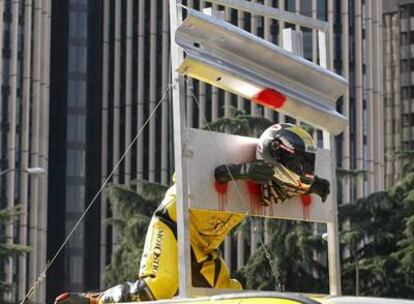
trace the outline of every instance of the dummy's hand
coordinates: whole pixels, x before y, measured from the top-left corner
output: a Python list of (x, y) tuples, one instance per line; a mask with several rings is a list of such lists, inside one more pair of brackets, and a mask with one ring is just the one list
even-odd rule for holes
[(327, 197), (330, 192), (330, 183), (328, 180), (315, 176), (314, 180), (310, 188), (309, 193), (314, 193), (321, 197), (323, 203), (324, 202), (325, 202)]
[(127, 301), (129, 300), (129, 291), (130, 287), (128, 283), (124, 284), (120, 284), (110, 288), (102, 293), (99, 298), (101, 304), (102, 303), (115, 303)]
[(55, 300), (54, 304), (103, 304), (99, 298), (100, 294), (98, 293), (83, 293), (69, 292), (65, 292), (57, 297)]
[(233, 178), (234, 180), (241, 179), (249, 179), (257, 183), (264, 183), (271, 179), (274, 173), (272, 165), (266, 163), (262, 160), (257, 160), (253, 161), (240, 164), (235, 164), (223, 165), (216, 167), (214, 173), (216, 181), (220, 183), (225, 183), (231, 181)]

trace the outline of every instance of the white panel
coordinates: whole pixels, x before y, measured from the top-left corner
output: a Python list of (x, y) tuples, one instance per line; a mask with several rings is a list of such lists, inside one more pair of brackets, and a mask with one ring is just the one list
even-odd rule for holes
[[(229, 182), (226, 194), (221, 194), (215, 190), (214, 168), (220, 165), (225, 164), (246, 162), (254, 159), (257, 142), (257, 138), (252, 138), (192, 129), (188, 129), (186, 136), (186, 155), (188, 159), (188, 173), (190, 208), (195, 209), (201, 209), (222, 210), (268, 217), (321, 222), (330, 222), (332, 218), (332, 198), (330, 195), (324, 204), (317, 195), (312, 195), (311, 204), (305, 207), (299, 197), (270, 207), (263, 207), (254, 195), (249, 192), (246, 181)], [(316, 175), (331, 180), (330, 165), (331, 158), (328, 150), (319, 149), (317, 155)]]

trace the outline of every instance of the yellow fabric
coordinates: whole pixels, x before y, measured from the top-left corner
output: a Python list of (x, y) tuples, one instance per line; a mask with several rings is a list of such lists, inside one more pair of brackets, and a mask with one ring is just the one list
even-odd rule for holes
[(173, 232), (160, 220), (154, 217), (151, 222), (148, 230), (141, 262), (140, 271), (140, 277), (144, 280), (156, 299), (170, 298), (174, 295), (178, 288), (178, 270), (177, 259), (177, 244)]
[[(197, 263), (202, 264), (200, 272), (210, 285), (216, 288), (237, 289), (242, 289), (240, 283), (235, 280), (229, 278), (229, 271), (223, 260), (218, 253), (218, 248), (230, 231), (233, 228), (243, 220), (244, 214), (234, 214), (226, 212), (201, 210), (190, 210), (190, 241)], [(164, 223), (161, 218), (155, 215), (151, 221), (147, 234), (141, 264), (139, 277), (144, 280), (147, 285), (150, 289), (155, 299), (161, 299), (172, 298), (175, 294), (178, 288), (177, 241), (169, 226)], [(167, 218), (176, 224), (176, 197), (175, 184), (167, 192), (165, 197), (159, 208), (162, 213), (167, 215)], [(220, 265), (217, 270), (216, 264)], [(219, 271), (218, 275), (214, 272)], [(216, 284), (213, 283), (216, 278)]]

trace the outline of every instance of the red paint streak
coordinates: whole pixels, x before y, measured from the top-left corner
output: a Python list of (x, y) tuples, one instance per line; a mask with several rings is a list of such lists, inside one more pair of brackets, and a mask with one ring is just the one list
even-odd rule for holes
[(250, 196), (250, 198), (251, 212), (255, 214), (261, 214), (261, 212), (264, 216), (264, 208), (261, 203), (261, 196), (262, 194), (260, 185), (252, 182), (251, 181), (247, 181), (247, 188), (249, 192)]
[(56, 304), (57, 303), (64, 300), (69, 297), (70, 294), (67, 292), (64, 293), (58, 296), (55, 300)]
[(252, 98), (253, 101), (257, 103), (277, 109), (283, 107), (284, 104), (286, 100), (286, 96), (285, 96), (279, 92), (273, 89), (268, 88), (261, 91)]
[(227, 199), (228, 183), (221, 183), (215, 182), (215, 187), (216, 191), (218, 194), (218, 201), (219, 209), (220, 211), (224, 211), (226, 209), (227, 203)]
[(303, 218), (305, 219), (309, 219), (310, 215), (310, 207), (312, 203), (312, 198), (310, 194), (304, 194), (306, 195), (301, 195), (301, 199), (303, 210)]

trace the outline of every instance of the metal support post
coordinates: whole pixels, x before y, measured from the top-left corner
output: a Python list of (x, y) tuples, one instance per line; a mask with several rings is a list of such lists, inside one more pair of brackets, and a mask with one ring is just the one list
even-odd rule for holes
[[(333, 183), (331, 183), (330, 195), (333, 196), (332, 205), (332, 222), (327, 222), (328, 246), (328, 259), (329, 279), (330, 295), (341, 295), (341, 283), (340, 260), (340, 252), (338, 230), (337, 194), (336, 185), (336, 156), (334, 136), (325, 131), (323, 133), (323, 147), (331, 152), (331, 173)], [(329, 58), (330, 50), (333, 46), (329, 43), (333, 41), (328, 39), (323, 40), (319, 40), (319, 52), (325, 54), (325, 56), (320, 55), (320, 65), (328, 69), (332, 69), (332, 63)], [(327, 37), (330, 37), (328, 33)]]
[(187, 171), (187, 163), (185, 158), (183, 158), (183, 139), (185, 122), (185, 118), (181, 114), (185, 114), (185, 107), (184, 84), (183, 79), (179, 77), (178, 68), (183, 58), (183, 52), (175, 42), (175, 33), (177, 26), (181, 23), (182, 17), (182, 13), (181, 8), (176, 7), (182, 2), (179, 0), (170, 0), (170, 7), (171, 53), (172, 75), (172, 81), (175, 83), (172, 91), (173, 107), (174, 131), (174, 142), (177, 201), (177, 218), (178, 252), (179, 288), (179, 298), (189, 297), (191, 288), (191, 261), (189, 231), (189, 213), (188, 194)]
[(297, 30), (293, 30), (292, 28), (286, 28), (282, 30), (283, 38), (283, 47), (284, 49), (289, 51), (298, 56), (302, 57), (304, 56), (303, 49), (303, 34), (302, 32)]
[[(334, 137), (324, 130), (323, 135), (323, 140), (324, 148), (331, 151), (331, 168), (332, 172), (331, 195), (334, 196), (332, 210), (332, 222), (327, 223), (328, 241), (328, 255), (329, 273), (330, 295), (341, 295), (341, 289), (340, 264), (338, 230), (337, 203), (336, 200), (336, 185), (334, 181), (336, 181), (335, 168), (335, 160)], [(303, 39), (302, 32), (288, 28), (283, 30), (283, 48), (295, 54), (295, 55), (303, 57)], [(320, 65), (326, 67), (330, 64), (326, 55), (330, 54), (329, 50), (330, 46), (329, 44), (325, 44), (327, 40), (323, 38), (320, 42), (319, 48), (321, 53), (326, 54), (320, 57)]]
[[(332, 210), (332, 222), (327, 223), (328, 242), (328, 259), (329, 273), (330, 295), (341, 295), (340, 255), (338, 232), (338, 217), (337, 212), (336, 189), (336, 183), (331, 183), (331, 195), (334, 196)], [(332, 47), (331, 32), (320, 31), (318, 32), (319, 44), (318, 46), (319, 50), (320, 66), (332, 70), (331, 51)], [(325, 131), (323, 133), (323, 142), (324, 148), (330, 150), (332, 159), (331, 162), (332, 180), (336, 182), (335, 166), (336, 162), (334, 140), (334, 136)]]
[(325, 149), (329, 149), (331, 153), (331, 160), (332, 180), (330, 192), (330, 195), (334, 197), (332, 201), (332, 222), (327, 222), (328, 246), (328, 259), (329, 275), (330, 295), (341, 295), (341, 283), (340, 260), (340, 252), (338, 230), (338, 221), (337, 202), (336, 198), (337, 194), (336, 189), (336, 180), (335, 167), (336, 161), (334, 144), (334, 137), (327, 132), (323, 132), (323, 144)]

